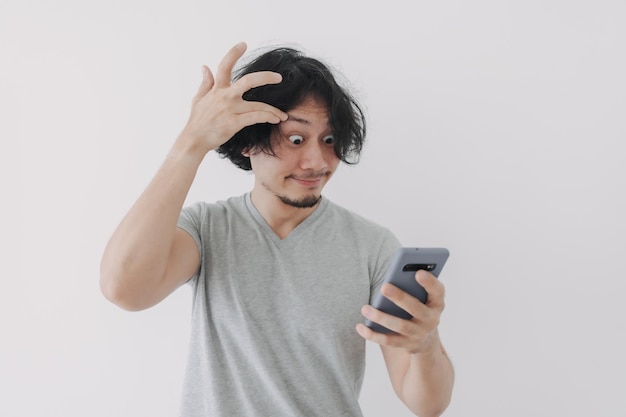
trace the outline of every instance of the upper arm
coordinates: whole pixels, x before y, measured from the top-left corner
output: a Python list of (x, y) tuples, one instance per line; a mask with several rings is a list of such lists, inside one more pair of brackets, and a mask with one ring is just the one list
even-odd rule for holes
[(116, 290), (108, 298), (121, 307), (130, 311), (138, 311), (147, 309), (159, 303), (191, 278), (196, 272), (200, 265), (200, 256), (198, 246), (193, 238), (181, 228), (176, 228), (163, 275), (148, 286), (144, 285), (118, 285)]
[(199, 248), (191, 235), (181, 228), (177, 227), (172, 244), (169, 255), (166, 269), (160, 283), (163, 293), (164, 298), (191, 278), (199, 269), (201, 260)]

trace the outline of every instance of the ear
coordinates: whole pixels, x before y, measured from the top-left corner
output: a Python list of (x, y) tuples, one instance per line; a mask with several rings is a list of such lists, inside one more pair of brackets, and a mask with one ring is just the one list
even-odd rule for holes
[(247, 146), (241, 152), (242, 155), (249, 158), (250, 156), (250, 148), (251, 147)]

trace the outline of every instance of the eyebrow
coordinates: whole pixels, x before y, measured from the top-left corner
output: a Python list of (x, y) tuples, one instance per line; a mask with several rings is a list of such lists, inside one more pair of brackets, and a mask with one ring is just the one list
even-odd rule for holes
[(285, 122), (293, 121), (296, 122), (309, 125), (311, 121), (297, 117), (289, 113), (286, 114), (288, 114), (288, 118)]

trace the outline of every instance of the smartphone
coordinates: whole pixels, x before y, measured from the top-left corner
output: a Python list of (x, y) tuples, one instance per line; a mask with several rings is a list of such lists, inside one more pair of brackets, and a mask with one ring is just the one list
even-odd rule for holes
[[(426, 303), (428, 295), (424, 288), (416, 281), (415, 276), (417, 270), (425, 270), (438, 277), (444, 266), (449, 256), (449, 251), (445, 248), (426, 248), (402, 247), (397, 250), (394, 256), (383, 282), (388, 282), (419, 299), (422, 303)], [(374, 300), (372, 306), (379, 310), (407, 320), (413, 319), (410, 314), (379, 293)], [(373, 330), (382, 333), (394, 333), (383, 326), (366, 319), (364, 324)]]

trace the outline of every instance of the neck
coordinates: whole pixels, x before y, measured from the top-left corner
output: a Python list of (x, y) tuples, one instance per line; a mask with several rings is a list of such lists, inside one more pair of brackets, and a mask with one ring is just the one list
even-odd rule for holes
[(284, 239), (303, 221), (314, 212), (317, 207), (319, 206), (320, 202), (309, 208), (299, 208), (285, 203), (278, 197), (272, 193), (264, 192), (255, 188), (251, 193), (251, 201), (257, 210), (274, 232), (280, 239)]

